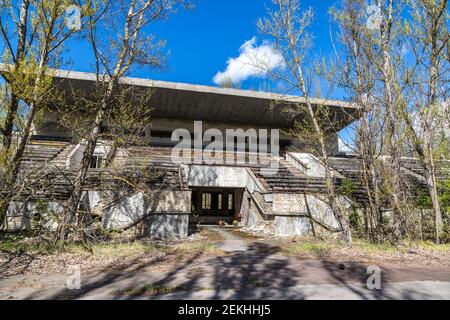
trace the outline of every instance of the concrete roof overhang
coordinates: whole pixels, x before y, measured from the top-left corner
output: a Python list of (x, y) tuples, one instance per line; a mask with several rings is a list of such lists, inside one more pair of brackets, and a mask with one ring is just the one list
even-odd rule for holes
[[(284, 129), (293, 127), (295, 119), (283, 110), (290, 104), (305, 104), (305, 98), (297, 96), (289, 96), (265, 92), (205, 86), (152, 80), (140, 78), (122, 77), (120, 81), (120, 85), (137, 91), (152, 88), (152, 95), (148, 106), (151, 111), (152, 118), (179, 119), (185, 120), (252, 125), (258, 127), (277, 128)], [(96, 88), (96, 74), (83, 72), (60, 70), (52, 70), (55, 85), (64, 92), (65, 100), (70, 101), (73, 93), (90, 95)], [(341, 101), (318, 99), (309, 99), (314, 106), (321, 106), (327, 108), (327, 114), (336, 131), (345, 127), (357, 119), (360, 109), (356, 105)]]

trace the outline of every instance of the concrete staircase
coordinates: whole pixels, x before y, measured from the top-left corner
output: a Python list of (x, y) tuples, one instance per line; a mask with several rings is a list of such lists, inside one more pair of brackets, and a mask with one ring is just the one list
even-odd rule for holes
[[(401, 166), (406, 169), (420, 176), (425, 177), (425, 171), (420, 161), (416, 159), (408, 158), (401, 158), (400, 161)], [(436, 176), (438, 180), (446, 180), (450, 179), (450, 161), (441, 161), (435, 161), (436, 172)]]
[(365, 188), (363, 178), (363, 167), (362, 160), (355, 157), (330, 157), (329, 160), (330, 166), (341, 174), (346, 178), (343, 179), (339, 179), (338, 185), (342, 185), (344, 179), (351, 181), (352, 185), (353, 192), (349, 195), (359, 203), (365, 205), (369, 203), (369, 200)]
[[(352, 182), (355, 189), (352, 195), (357, 201), (363, 204), (368, 204), (368, 197), (365, 190), (363, 179), (363, 167), (362, 160), (356, 157), (348, 156), (336, 157), (330, 158), (330, 165), (336, 170)], [(400, 164), (402, 167), (402, 173), (403, 181), (407, 182), (410, 192), (410, 197), (415, 198), (419, 189), (426, 189), (425, 172), (419, 160), (410, 158), (400, 158)], [(446, 180), (450, 178), (450, 161), (437, 161), (436, 164), (437, 179), (441, 181)], [(388, 158), (381, 159), (386, 163), (391, 160)]]
[(63, 142), (43, 141), (31, 141), (26, 147), (24, 153), (20, 166), (21, 170), (31, 170), (45, 167), (53, 160), (66, 148), (71, 144)]
[(135, 179), (144, 181), (148, 184), (158, 188), (185, 188), (180, 165), (173, 163), (171, 157), (171, 148), (165, 148), (131, 147), (127, 150), (128, 156), (122, 160), (124, 172), (132, 178)]
[(70, 153), (78, 146), (75, 144), (69, 144), (60, 152), (57, 155), (52, 161), (51, 163), (61, 169), (68, 169), (67, 166), (67, 161), (69, 156), (70, 158)]
[[(325, 179), (321, 177), (311, 177), (304, 174), (291, 163), (283, 159), (280, 159), (278, 169), (254, 168), (253, 170), (263, 183), (267, 189), (272, 192), (301, 193), (322, 193), (326, 188)], [(266, 174), (271, 171), (270, 175)]]

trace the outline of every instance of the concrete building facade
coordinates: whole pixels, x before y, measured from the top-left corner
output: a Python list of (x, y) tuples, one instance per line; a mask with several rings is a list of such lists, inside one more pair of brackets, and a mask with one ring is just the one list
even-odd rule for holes
[[(215, 224), (221, 221), (232, 224), (264, 229), (281, 236), (301, 236), (319, 232), (324, 228), (335, 229), (339, 227), (325, 199), (325, 184), (323, 164), (313, 150), (316, 143), (314, 137), (301, 141), (287, 134), (303, 114), (290, 115), (283, 111), (291, 104), (305, 104), (304, 98), (261, 92), (191, 85), (130, 78), (123, 78), (120, 85), (130, 89), (131, 93), (152, 88), (152, 98), (144, 105), (137, 104), (135, 108), (151, 108), (151, 124), (142, 137), (143, 144), (132, 146), (121, 146), (103, 137), (96, 147), (90, 173), (90, 181), (84, 191), (83, 208), (98, 219), (104, 228), (119, 229), (143, 218), (145, 233), (158, 238), (187, 237), (190, 224)], [(36, 125), (22, 165), (23, 172), (46, 169), (55, 175), (53, 182), (33, 194), (18, 198), (10, 207), (7, 224), (2, 227), (12, 229), (29, 228), (31, 219), (47, 210), (57, 214), (62, 211), (70, 190), (70, 183), (57, 173), (62, 171), (67, 180), (78, 168), (86, 145), (73, 130), (60, 124), (65, 112), (55, 102), (46, 108), (41, 121)], [(179, 141), (172, 140), (175, 129), (184, 129), (196, 140), (211, 128), (223, 134), (225, 140), (234, 139), (226, 130), (266, 130), (269, 134), (266, 141), (270, 141), (272, 130), (279, 130), (277, 154), (266, 154), (250, 149), (250, 137), (232, 150), (215, 150), (214, 155), (202, 152), (208, 143), (192, 144), (184, 148), (190, 158), (173, 162), (173, 150)], [(357, 119), (359, 108), (344, 102), (312, 99), (314, 107), (326, 109), (330, 126), (327, 138), (328, 153), (338, 155), (338, 131)], [(74, 100), (73, 94), (90, 96), (96, 88), (94, 74), (56, 70), (54, 85), (67, 104)], [(131, 177), (146, 188), (126, 188), (117, 176)], [(350, 208), (362, 207), (353, 199), (343, 196), (339, 200)], [(334, 173), (337, 182), (344, 177), (337, 169)], [(225, 160), (219, 163), (211, 161), (212, 156)], [(236, 159), (233, 163), (226, 162), (227, 158)], [(256, 163), (247, 160), (251, 157), (257, 159)], [(201, 123), (200, 133), (195, 131)], [(271, 168), (267, 163), (277, 164)]]

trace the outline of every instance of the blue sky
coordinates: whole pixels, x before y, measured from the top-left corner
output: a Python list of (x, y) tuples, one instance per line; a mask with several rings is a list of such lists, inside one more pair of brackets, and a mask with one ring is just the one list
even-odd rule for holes
[[(194, 0), (195, 8), (190, 11), (181, 10), (167, 21), (158, 23), (152, 26), (149, 30), (168, 43), (166, 48), (169, 52), (167, 69), (162, 72), (151, 70), (134, 71), (131, 76), (161, 80), (209, 85), (215, 85), (212, 79), (217, 72), (225, 70), (227, 59), (239, 56), (239, 48), (247, 41), (256, 36), (259, 45), (263, 38), (258, 32), (256, 24), (259, 18), (264, 16), (266, 8), (273, 5), (271, 0), (228, 0), (224, 1), (210, 0)], [(303, 0), (305, 8), (310, 6), (314, 9), (316, 19), (312, 28), (316, 41), (314, 53), (318, 55), (325, 55), (330, 53), (330, 45), (329, 28), (327, 11), (333, 1), (319, 1)], [(76, 41), (71, 41), (68, 46), (68, 53), (74, 64), (69, 68), (81, 71), (92, 71), (92, 66), (88, 61), (91, 54), (88, 47)], [(256, 89), (261, 88), (262, 79), (252, 78), (241, 83), (241, 88)]]
[[(168, 81), (207, 85), (218, 85), (213, 81), (214, 75), (227, 69), (227, 61), (240, 55), (239, 49), (242, 45), (255, 37), (255, 42), (251, 49), (262, 45), (264, 38), (257, 30), (257, 20), (266, 15), (266, 8), (274, 7), (271, 0), (193, 0), (195, 8), (189, 11), (181, 10), (166, 21), (151, 25), (147, 30), (159, 38), (167, 41), (166, 49), (169, 53), (167, 68), (163, 71), (143, 69), (135, 69), (129, 76)], [(315, 39), (311, 57), (330, 56), (332, 52), (330, 36), (330, 27), (328, 9), (336, 1), (316, 0), (303, 0), (304, 8), (312, 7), (315, 14), (314, 22), (310, 29)], [(91, 50), (86, 42), (72, 38), (66, 43), (64, 57), (69, 62), (61, 68), (81, 71), (94, 71)], [(252, 77), (239, 83), (242, 89), (265, 90), (270, 81), (263, 78)], [(340, 98), (339, 94), (335, 93), (325, 98)], [(350, 137), (344, 131), (341, 135), (346, 141)], [(275, 84), (270, 84), (272, 89)]]

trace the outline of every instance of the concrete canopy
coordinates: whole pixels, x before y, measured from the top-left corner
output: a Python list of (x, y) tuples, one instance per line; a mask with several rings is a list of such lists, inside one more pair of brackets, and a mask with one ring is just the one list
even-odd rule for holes
[[(305, 104), (305, 99), (301, 97), (281, 95), (273, 93), (196, 85), (160, 81), (138, 78), (123, 77), (120, 81), (121, 85), (132, 90), (144, 90), (152, 87), (152, 96), (149, 103), (152, 118), (193, 120), (221, 123), (243, 124), (261, 127), (286, 129), (291, 128), (295, 122), (294, 118), (283, 111), (290, 104)], [(64, 92), (65, 99), (70, 103), (73, 93), (90, 95), (96, 89), (96, 77), (95, 73), (60, 70), (53, 70), (55, 86)], [(314, 99), (310, 99), (313, 105), (326, 108), (329, 120), (333, 127), (333, 131), (337, 131), (355, 121), (358, 116), (359, 108), (353, 104), (341, 101)]]

